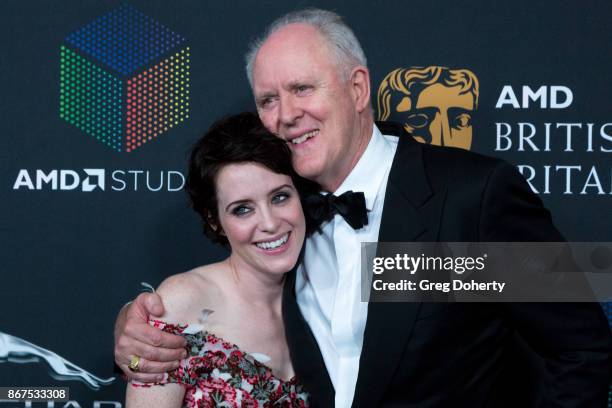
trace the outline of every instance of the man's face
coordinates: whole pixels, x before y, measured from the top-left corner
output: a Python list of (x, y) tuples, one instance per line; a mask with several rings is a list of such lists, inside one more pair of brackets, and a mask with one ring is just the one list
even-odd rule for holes
[(262, 46), (256, 57), (253, 70), (253, 90), (259, 115), (266, 128), (286, 141), (292, 150), (294, 167), (298, 174), (317, 182), (330, 192), (338, 187), (338, 175), (347, 174), (352, 166), (358, 147), (353, 138), (359, 132), (359, 123), (355, 100), (349, 81), (341, 77), (338, 66), (324, 39), (313, 26), (302, 24), (292, 24), (281, 29), (271, 35)]
[(415, 139), (423, 143), (464, 148), (469, 150), (472, 142), (472, 127), (471, 120), (474, 107), (474, 96), (470, 93), (460, 94), (460, 86), (448, 87), (440, 83), (436, 83), (424, 88), (418, 95), (415, 106), (411, 106), (410, 101), (404, 98), (396, 106), (396, 111), (404, 115), (404, 126), (408, 132), (412, 133)]

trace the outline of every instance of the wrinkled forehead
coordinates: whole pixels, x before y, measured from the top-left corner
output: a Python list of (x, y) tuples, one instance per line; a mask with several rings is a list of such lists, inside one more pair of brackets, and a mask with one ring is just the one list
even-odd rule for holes
[(328, 42), (325, 36), (320, 32), (318, 28), (310, 24), (302, 23), (294, 23), (279, 28), (270, 34), (263, 42), (258, 52), (257, 57), (263, 54), (274, 52), (278, 54), (286, 52), (293, 52), (308, 53), (318, 51), (329, 46)]
[(324, 36), (313, 26), (306, 24), (291, 24), (272, 33), (264, 42), (255, 56), (253, 68), (253, 82), (254, 88), (261, 88), (269, 85), (269, 82), (280, 81), (298, 81), (310, 79), (314, 76), (319, 75), (321, 71), (332, 68), (336, 70), (338, 66), (336, 58)]

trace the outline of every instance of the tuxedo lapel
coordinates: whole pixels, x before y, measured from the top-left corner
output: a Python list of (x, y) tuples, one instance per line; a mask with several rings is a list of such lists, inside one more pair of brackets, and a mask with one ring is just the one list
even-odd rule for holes
[(334, 401), (334, 390), (317, 343), (309, 327), (300, 312), (295, 293), (296, 267), (287, 274), (283, 292), (283, 300), (282, 309), (286, 335), (290, 351), (291, 359), (298, 377), (301, 382), (311, 394), (311, 407), (333, 407)]
[[(437, 241), (441, 213), (445, 195), (445, 190), (434, 193), (427, 179), (424, 166), (422, 146), (405, 133), (400, 138), (388, 181), (378, 242), (398, 242), (421, 241), (428, 242)], [(378, 405), (402, 355), (405, 346), (411, 335), (413, 326), (421, 303), (392, 303), (370, 302), (368, 306), (368, 314), (353, 407), (374, 407)], [(386, 129), (383, 133), (393, 133)]]
[(387, 122), (377, 122), (377, 125), (383, 134), (390, 134), (399, 136), (399, 141), (390, 172), (388, 181), (379, 234), (379, 242), (435, 241), (439, 227), (440, 217), (445, 195), (445, 189), (433, 190), (428, 179), (425, 167), (423, 145), (415, 141), (400, 125)]

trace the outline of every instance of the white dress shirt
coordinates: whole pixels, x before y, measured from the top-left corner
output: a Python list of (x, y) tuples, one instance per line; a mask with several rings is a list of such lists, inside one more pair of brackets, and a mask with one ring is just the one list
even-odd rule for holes
[(368, 225), (356, 231), (339, 215), (323, 225), (320, 233), (315, 233), (306, 240), (303, 263), (297, 268), (296, 285), (297, 302), (316, 339), (335, 390), (335, 408), (351, 407), (357, 380), (368, 306), (367, 302), (361, 302), (361, 289), (360, 254), (362, 242), (377, 242), (378, 238), (385, 194), (390, 169), (397, 146), (397, 137), (382, 135), (375, 125), (372, 137), (364, 153), (349, 175), (333, 194), (338, 195), (350, 190), (364, 192), (368, 216)]

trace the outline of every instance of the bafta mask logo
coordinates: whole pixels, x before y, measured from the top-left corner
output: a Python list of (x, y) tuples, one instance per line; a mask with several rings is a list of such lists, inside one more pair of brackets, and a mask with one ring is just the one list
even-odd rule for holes
[(391, 120), (402, 123), (405, 129), (419, 142), (443, 146), (459, 147), (469, 150), (472, 144), (472, 116), (477, 107), (479, 92), (479, 83), (475, 74), (466, 69), (453, 69), (437, 66), (430, 66), (424, 68), (416, 67), (395, 69), (386, 76), (379, 87), (377, 95), (378, 120)]

